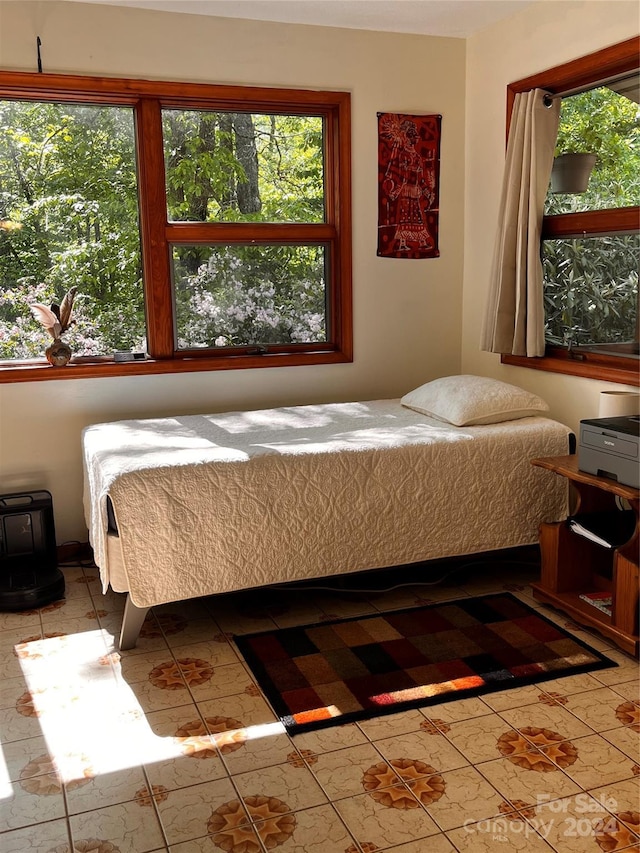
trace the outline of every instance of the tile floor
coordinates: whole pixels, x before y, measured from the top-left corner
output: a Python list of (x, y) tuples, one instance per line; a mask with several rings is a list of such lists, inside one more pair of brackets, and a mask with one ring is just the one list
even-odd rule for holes
[(4, 853), (218, 853), (375, 853), (469, 853), (512, 850), (569, 853), (640, 851), (640, 700), (637, 662), (547, 607), (542, 611), (618, 661), (618, 667), (320, 731), (289, 737), (273, 714), (231, 643), (230, 634), (394, 608), (507, 588), (530, 603), (531, 569), (507, 566), (490, 574), (477, 569), (454, 586), (406, 587), (387, 593), (284, 592), (234, 595), (155, 608), (145, 624), (137, 649), (122, 654), (115, 650), (124, 597), (111, 593), (103, 597), (94, 567), (66, 566), (66, 599), (36, 611), (0, 615), (0, 850)]

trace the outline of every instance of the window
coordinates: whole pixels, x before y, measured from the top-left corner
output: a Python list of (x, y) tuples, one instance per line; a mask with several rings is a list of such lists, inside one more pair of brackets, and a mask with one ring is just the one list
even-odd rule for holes
[(146, 336), (142, 282), (135, 149), (135, 125), (133, 108), (9, 100), (0, 100), (0, 217), (3, 227), (0, 233), (0, 273), (2, 285), (2, 304), (0, 308), (0, 360), (41, 359), (48, 335), (32, 317), (29, 304), (57, 302), (72, 284), (80, 291), (76, 321), (65, 338), (78, 356), (104, 356), (117, 350), (143, 349)]
[(639, 38), (635, 38), (508, 86), (509, 115), (515, 93), (538, 87), (562, 97), (556, 156), (571, 152), (589, 152), (597, 155), (587, 191), (571, 194), (549, 190), (545, 205), (541, 252), (544, 275), (547, 352), (543, 358), (501, 357), (506, 363), (630, 384), (639, 384), (638, 272), (640, 261), (640, 179), (640, 134), (638, 96)]
[[(258, 89), (5, 73), (0, 81), (0, 381), (351, 361), (350, 137), (349, 96), (343, 93)], [(77, 286), (76, 321), (65, 337), (75, 356), (65, 370), (52, 371), (42, 357), (49, 340), (31, 315), (30, 304), (57, 302), (70, 286)], [(113, 362), (116, 350), (147, 352), (145, 361)]]

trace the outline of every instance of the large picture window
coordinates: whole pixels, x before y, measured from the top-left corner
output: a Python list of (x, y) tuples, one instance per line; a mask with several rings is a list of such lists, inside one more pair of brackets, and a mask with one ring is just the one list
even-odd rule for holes
[[(324, 363), (351, 360), (350, 135), (349, 96), (343, 93), (258, 89), (5, 73), (0, 81), (0, 381), (225, 368)], [(64, 336), (75, 357), (65, 368), (51, 371), (43, 358), (47, 335), (31, 315), (30, 304), (58, 302), (71, 286), (77, 287), (74, 324)], [(145, 361), (114, 362), (117, 350), (146, 352)]]
[(505, 363), (631, 384), (639, 383), (639, 321), (638, 272), (640, 261), (640, 172), (639, 39), (635, 38), (508, 86), (509, 111), (516, 93), (539, 87), (562, 99), (556, 154), (591, 153), (596, 162), (585, 190), (569, 192), (552, 180), (545, 204), (541, 251), (544, 279), (546, 352), (542, 359), (502, 355)]

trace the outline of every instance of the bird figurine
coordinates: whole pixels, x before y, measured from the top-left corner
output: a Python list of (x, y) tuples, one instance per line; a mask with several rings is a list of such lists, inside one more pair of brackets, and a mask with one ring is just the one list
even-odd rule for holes
[(45, 355), (51, 366), (65, 366), (69, 361), (72, 354), (70, 347), (61, 340), (61, 336), (69, 327), (72, 323), (73, 304), (77, 290), (76, 286), (72, 287), (65, 295), (60, 305), (53, 303), (49, 307), (40, 303), (35, 303), (30, 306), (35, 317), (52, 337), (54, 342), (45, 350)]

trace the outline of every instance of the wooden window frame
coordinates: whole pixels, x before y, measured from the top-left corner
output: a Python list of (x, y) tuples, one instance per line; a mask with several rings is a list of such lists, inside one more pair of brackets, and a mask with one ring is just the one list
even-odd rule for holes
[[(45, 361), (0, 361), (0, 383), (255, 368), (352, 362), (353, 356), (351, 222), (351, 126), (349, 93), (324, 91), (250, 87), (0, 71), (0, 99), (67, 102), (132, 107), (135, 113), (142, 266), (149, 357), (143, 361), (115, 362), (112, 357), (80, 357), (61, 368), (53, 368)], [(276, 223), (205, 223), (168, 221), (167, 212), (161, 112), (163, 108), (255, 111), (321, 115), (324, 121), (325, 195), (325, 220), (321, 223), (304, 224)], [(285, 242), (319, 244), (329, 247), (328, 317), (327, 342), (263, 347), (225, 348), (223, 352), (175, 349), (170, 259), (171, 246), (176, 243), (229, 244), (247, 243), (272, 244)]]
[[(639, 69), (640, 61), (640, 37), (633, 38), (540, 73), (509, 84), (507, 88), (507, 137), (516, 93), (538, 88), (557, 93), (589, 88), (592, 84)], [(566, 348), (547, 345), (545, 355), (541, 357), (502, 355), (501, 362), (506, 364), (630, 385), (640, 385), (639, 363), (637, 359), (584, 351), (570, 353)], [(623, 208), (544, 216), (541, 239), (617, 233), (636, 233), (640, 224), (640, 207)]]

